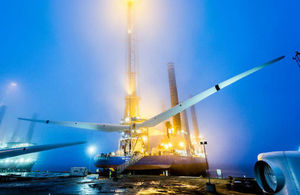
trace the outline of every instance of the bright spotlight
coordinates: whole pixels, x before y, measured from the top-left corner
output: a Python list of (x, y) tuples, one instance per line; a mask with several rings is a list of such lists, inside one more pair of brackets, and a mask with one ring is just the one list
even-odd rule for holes
[(16, 87), (17, 85), (17, 83), (15, 82), (11, 82), (10, 85), (12, 87)]
[(180, 142), (179, 145), (180, 147), (184, 147), (185, 146), (184, 142)]
[(147, 140), (147, 136), (143, 136), (142, 139), (145, 143)]
[(89, 155), (91, 155), (95, 154), (96, 150), (96, 147), (94, 146), (90, 146), (87, 151)]

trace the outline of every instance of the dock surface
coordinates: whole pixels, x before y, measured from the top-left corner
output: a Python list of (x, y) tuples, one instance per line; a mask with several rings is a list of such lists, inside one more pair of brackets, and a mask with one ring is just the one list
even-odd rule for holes
[[(172, 176), (168, 177), (164, 176), (138, 176), (134, 175), (128, 176), (124, 176), (116, 180), (104, 178), (96, 179), (96, 175), (73, 178), (51, 178), (47, 179), (17, 182), (0, 183), (0, 194), (77, 194), (210, 194), (205, 192), (205, 186), (207, 179), (196, 177), (184, 177)], [(246, 195), (255, 193), (245, 193), (229, 190), (226, 188), (227, 180), (216, 179), (212, 179), (212, 183), (216, 183), (217, 194), (227, 194), (238, 195), (242, 194)]]

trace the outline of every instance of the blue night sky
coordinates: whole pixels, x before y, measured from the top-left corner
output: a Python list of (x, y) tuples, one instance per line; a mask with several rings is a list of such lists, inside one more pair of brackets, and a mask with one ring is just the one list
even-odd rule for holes
[[(300, 145), (300, 69), (292, 59), (296, 50), (300, 50), (299, 1), (259, 0), (244, 1), (236, 0), (223, 1), (209, 0), (137, 0), (137, 43), (139, 62), (139, 91), (141, 98), (141, 113), (149, 117), (162, 111), (163, 104), (169, 107), (169, 91), (166, 64), (170, 61), (175, 63), (177, 82), (180, 99), (183, 100), (243, 71), (282, 55), (287, 56), (284, 60), (248, 77), (201, 102), (196, 105), (201, 134), (207, 138), (209, 159), (215, 167), (253, 167), (258, 153), (281, 150), (297, 150)], [(121, 0), (42, 0), (3, 0), (0, 7), (0, 96), (9, 109), (1, 127), (1, 140), (7, 140), (17, 124), (17, 117), (30, 117), (37, 112), (40, 119), (118, 123), (122, 117), (124, 108), (126, 60), (126, 20), (125, 3)], [(72, 166), (87, 166), (90, 161), (85, 149), (90, 145), (96, 145), (99, 153), (117, 150), (119, 134), (99, 132), (37, 124), (33, 139), (38, 144), (87, 140), (85, 145), (43, 152), (34, 168), (40, 170), (65, 170)], [(21, 121), (20, 137), (27, 131), (28, 123)], [(7, 87), (11, 80), (19, 84), (13, 90)]]

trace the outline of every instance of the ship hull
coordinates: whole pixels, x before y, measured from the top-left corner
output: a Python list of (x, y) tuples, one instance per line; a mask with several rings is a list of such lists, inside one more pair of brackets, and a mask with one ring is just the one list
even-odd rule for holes
[(130, 157), (124, 156), (109, 156), (107, 157), (105, 156), (95, 157), (95, 166), (99, 168), (111, 168), (115, 169), (119, 166), (123, 164), (130, 159)]
[[(160, 174), (167, 169), (171, 175), (190, 176), (196, 176), (205, 175), (207, 168), (206, 164), (205, 159), (201, 157), (183, 156), (164, 155), (162, 156), (146, 156), (142, 158), (137, 162), (133, 165), (129, 166), (124, 172), (131, 172), (137, 174), (146, 174), (155, 175)], [(99, 158), (95, 160), (95, 166), (99, 168), (116, 168), (127, 161), (130, 157), (114, 156), (113, 157)]]

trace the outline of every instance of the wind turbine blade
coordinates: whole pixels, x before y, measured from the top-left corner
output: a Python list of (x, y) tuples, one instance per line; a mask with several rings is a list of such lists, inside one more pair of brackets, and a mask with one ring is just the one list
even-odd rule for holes
[(272, 60), (261, 65), (244, 72), (235, 76), (216, 85), (197, 95), (190, 98), (166, 111), (159, 114), (140, 124), (135, 125), (137, 128), (144, 127), (152, 127), (157, 125), (162, 122), (179, 113), (192, 106), (215, 93), (220, 90), (234, 83), (243, 78), (256, 72), (269, 65), (279, 61), (283, 59), (286, 56), (282, 56), (280, 57)]
[(119, 125), (109, 124), (97, 123), (83, 122), (79, 122), (61, 121), (57, 121), (43, 120), (39, 120), (23, 118), (17, 118), (20, 120), (36, 122), (41, 123), (58, 125), (63, 126), (78, 128), (85, 129), (102, 131), (111, 132), (121, 132), (130, 129), (130, 126), (126, 125)]
[(70, 146), (82, 144), (87, 143), (85, 142), (73, 142), (71, 143), (53, 144), (43, 145), (31, 146), (25, 147), (15, 148), (0, 150), (0, 159), (8, 158), (22, 155), (27, 154), (39, 152), (53, 149)]

